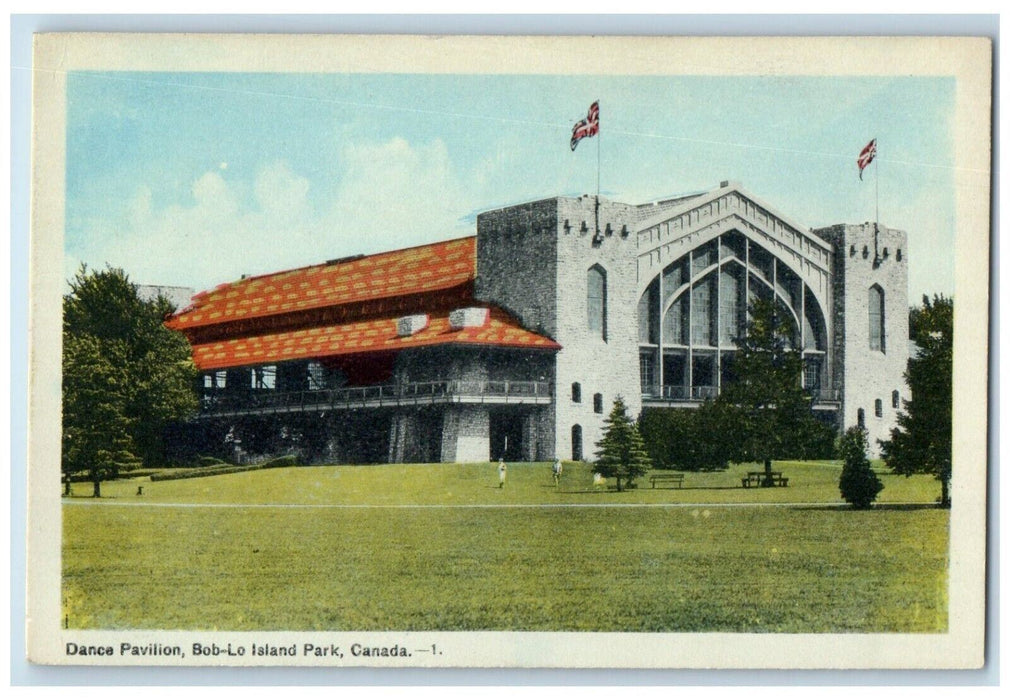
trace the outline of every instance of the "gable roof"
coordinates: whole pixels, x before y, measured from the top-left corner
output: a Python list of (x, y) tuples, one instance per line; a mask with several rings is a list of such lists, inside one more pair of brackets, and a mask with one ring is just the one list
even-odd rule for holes
[(694, 209), (699, 208), (731, 192), (735, 193), (752, 203), (825, 250), (833, 250), (830, 243), (810, 228), (792, 219), (746, 191), (737, 182), (723, 182), (720, 187), (707, 192), (664, 201), (654, 205), (654, 211), (646, 205), (640, 206), (641, 217), (637, 225), (637, 231), (642, 232)]
[(242, 279), (194, 296), (191, 304), (168, 320), (168, 327), (179, 330), (370, 300), (449, 289), (472, 281), (475, 276), (476, 236), (457, 239)]
[(550, 339), (522, 328), (517, 321), (500, 309), (491, 306), (489, 320), (481, 327), (467, 327), (457, 330), (451, 329), (447, 311), (432, 315), (428, 327), (410, 336), (399, 337), (397, 331), (397, 317), (389, 317), (247, 337), (242, 337), (193, 345), (194, 364), (202, 371), (295, 360), (383, 351), (396, 351), (408, 348), (449, 344), (557, 350), (562, 346)]

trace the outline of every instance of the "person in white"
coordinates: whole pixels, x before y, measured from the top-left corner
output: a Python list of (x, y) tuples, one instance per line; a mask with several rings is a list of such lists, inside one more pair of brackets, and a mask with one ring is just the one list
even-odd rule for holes
[(558, 486), (562, 473), (563, 468), (561, 463), (559, 459), (556, 457), (552, 466), (552, 473), (555, 486)]
[(500, 458), (498, 466), (499, 488), (503, 488), (506, 480), (507, 471), (507, 467), (505, 463), (503, 458)]

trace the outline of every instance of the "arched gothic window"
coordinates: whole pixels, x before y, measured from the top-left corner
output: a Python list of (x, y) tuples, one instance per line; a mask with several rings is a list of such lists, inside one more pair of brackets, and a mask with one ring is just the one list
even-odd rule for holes
[(877, 284), (869, 288), (868, 301), (869, 333), (869, 346), (870, 350), (885, 351), (885, 312), (884, 305), (885, 299), (884, 292)]
[(582, 426), (577, 424), (572, 426), (571, 433), (572, 459), (575, 461), (580, 461), (583, 459), (582, 446)]
[(607, 312), (606, 295), (607, 289), (606, 272), (600, 265), (595, 265), (588, 270), (587, 277), (587, 293), (588, 327), (590, 334), (607, 340)]

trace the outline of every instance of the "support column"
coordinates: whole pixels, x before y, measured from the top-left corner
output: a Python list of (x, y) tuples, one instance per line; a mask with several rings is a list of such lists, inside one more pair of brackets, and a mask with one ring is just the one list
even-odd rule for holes
[(687, 332), (688, 337), (687, 350), (687, 398), (693, 398), (693, 287), (693, 249), (688, 253), (688, 273), (687, 277), (688, 285), (687, 293), (688, 297)]
[(716, 367), (715, 365), (717, 395), (721, 390), (721, 298), (722, 294), (721, 285), (721, 275), (722, 247), (721, 243), (722, 235), (718, 235), (716, 239), (717, 262), (715, 291), (716, 321), (715, 336), (716, 358)]
[(454, 405), (446, 408), (443, 421), (441, 462), (486, 462), (491, 460), (490, 451), (490, 422), (487, 408), (479, 405)]
[(664, 375), (664, 337), (665, 315), (664, 311), (665, 305), (665, 297), (664, 292), (665, 284), (664, 280), (665, 276), (665, 268), (660, 271), (657, 297), (659, 324), (657, 340), (658, 366), (656, 375), (658, 383), (659, 397), (662, 398), (665, 384)]

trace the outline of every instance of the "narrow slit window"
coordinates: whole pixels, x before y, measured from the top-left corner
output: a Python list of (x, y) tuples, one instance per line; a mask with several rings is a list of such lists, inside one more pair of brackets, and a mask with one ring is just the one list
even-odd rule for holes
[(877, 284), (869, 288), (868, 301), (869, 343), (869, 349), (885, 352), (885, 311), (884, 307), (885, 297), (884, 292)]
[(607, 340), (607, 312), (606, 295), (607, 289), (606, 272), (600, 265), (595, 265), (588, 270), (587, 277), (587, 294), (588, 328), (590, 334), (603, 340)]

